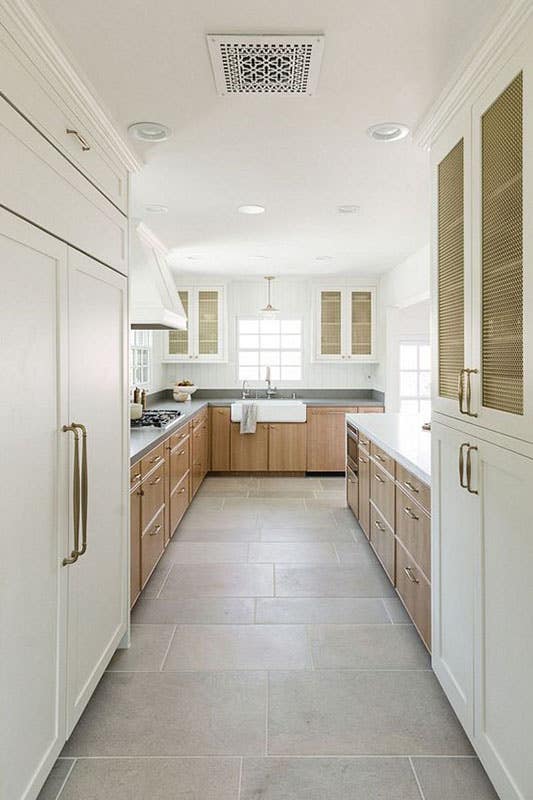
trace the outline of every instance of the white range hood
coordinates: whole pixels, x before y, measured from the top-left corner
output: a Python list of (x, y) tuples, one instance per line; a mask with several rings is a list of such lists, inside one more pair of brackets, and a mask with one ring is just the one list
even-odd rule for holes
[(137, 223), (132, 234), (130, 269), (130, 324), (132, 329), (141, 330), (159, 330), (176, 329), (183, 330), (187, 328), (187, 319), (167, 263), (167, 249), (143, 223)]

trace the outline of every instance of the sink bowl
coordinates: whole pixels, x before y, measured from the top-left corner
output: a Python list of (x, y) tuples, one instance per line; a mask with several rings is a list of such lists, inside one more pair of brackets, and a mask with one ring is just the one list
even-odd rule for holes
[(231, 420), (234, 422), (240, 422), (242, 417), (242, 409), (243, 405), (249, 405), (254, 402), (258, 408), (257, 422), (306, 422), (306, 405), (301, 401), (297, 400), (269, 399), (271, 400), (261, 399), (257, 400), (245, 400), (233, 403), (231, 406)]

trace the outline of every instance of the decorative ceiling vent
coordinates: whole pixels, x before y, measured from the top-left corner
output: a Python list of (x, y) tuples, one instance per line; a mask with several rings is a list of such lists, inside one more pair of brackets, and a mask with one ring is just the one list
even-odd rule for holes
[(316, 90), (321, 63), (324, 40), (324, 35), (297, 36), (275, 35), (214, 35), (208, 34), (207, 39), (218, 95), (248, 94), (313, 95)]

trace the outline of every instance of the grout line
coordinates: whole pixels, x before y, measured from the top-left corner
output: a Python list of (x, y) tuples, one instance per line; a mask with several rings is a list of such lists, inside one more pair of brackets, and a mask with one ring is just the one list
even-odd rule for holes
[[(431, 754), (416, 754), (411, 756), (407, 754), (352, 754), (348, 753), (340, 754), (329, 754), (314, 753), (305, 755), (281, 754), (269, 754), (267, 758), (278, 759), (300, 759), (333, 758), (357, 760), (362, 759), (407, 759), (411, 758), (438, 759), (463, 759), (478, 759), (477, 755)], [(189, 755), (125, 755), (72, 756), (58, 757), (58, 760), (116, 760), (155, 760), (226, 759), (242, 758), (237, 754), (224, 755), (219, 753), (208, 753), (200, 755), (195, 754)], [(258, 758), (262, 757), (260, 753), (244, 757)]]
[(256, 625), (257, 623), (257, 601), (258, 597), (254, 598), (254, 605), (253, 620), (253, 624)]
[(273, 574), (273, 597), (276, 597), (276, 564), (274, 563), (272, 564)]
[(167, 647), (162, 661), (161, 666), (159, 671), (162, 672), (166, 661), (177, 630), (177, 623), (174, 627), (174, 628)]
[(74, 758), (73, 762), (66, 775), (63, 781), (56, 796), (55, 800), (59, 800), (60, 797), (68, 781), (77, 762), (77, 758)]
[(155, 598), (153, 599), (159, 599), (162, 591), (166, 583), (174, 565), (174, 562), (172, 562), (169, 567), (168, 571), (163, 580), (158, 592), (157, 593)]
[(315, 672), (315, 665), (313, 657), (312, 641), (311, 634), (311, 624), (306, 624), (306, 636), (309, 654), (311, 666), (311, 670)]
[(410, 766), (420, 794), (421, 800), (425, 800), (425, 796), (422, 788), (411, 757), (410, 755), (408, 758)]
[(237, 796), (237, 800), (240, 800), (241, 796), (242, 781), (243, 771), (243, 765), (244, 757), (241, 756), (240, 761), (239, 774), (238, 789)]
[(266, 702), (265, 735), (265, 756), (268, 756), (269, 752), (269, 711), (270, 689), (270, 672), (267, 671), (266, 682)]
[(385, 611), (385, 612), (391, 622), (389, 623), (395, 625), (392, 617), (385, 601), (385, 598), (380, 598), (380, 599), (383, 604)]
[(341, 564), (341, 560), (335, 542), (331, 542), (332, 545), (335, 553), (338, 564)]

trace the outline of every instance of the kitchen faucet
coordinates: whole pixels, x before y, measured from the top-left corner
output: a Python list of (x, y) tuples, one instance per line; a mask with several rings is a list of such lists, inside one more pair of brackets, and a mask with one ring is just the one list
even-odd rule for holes
[(272, 388), (271, 386), (271, 382), (270, 377), (267, 377), (265, 383), (266, 381), (267, 386), (266, 393), (267, 399), (270, 399), (277, 394), (277, 387)]
[(248, 398), (250, 395), (250, 393), (247, 387), (247, 380), (243, 380), (242, 385), (242, 390), (241, 397), (243, 400)]

